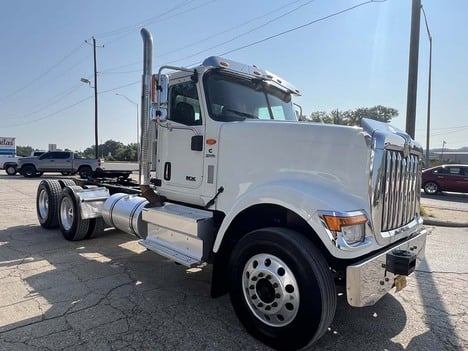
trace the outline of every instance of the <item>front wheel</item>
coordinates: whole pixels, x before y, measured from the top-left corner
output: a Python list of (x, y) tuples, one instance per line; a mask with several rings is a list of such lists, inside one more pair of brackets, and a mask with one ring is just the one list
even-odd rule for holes
[(16, 174), (17, 173), (16, 166), (14, 165), (7, 165), (5, 168), (5, 173), (6, 171), (7, 175), (12, 176)]
[(434, 182), (428, 182), (424, 184), (424, 190), (426, 194), (432, 195), (437, 194), (440, 190), (438, 184)]
[(273, 348), (293, 350), (302, 348), (318, 340), (326, 331), (333, 319), (336, 308), (336, 291), (333, 279), (327, 263), (323, 256), (311, 242), (299, 233), (285, 228), (266, 228), (251, 232), (240, 240), (234, 249), (229, 266), (230, 296), (236, 314), (249, 333)]

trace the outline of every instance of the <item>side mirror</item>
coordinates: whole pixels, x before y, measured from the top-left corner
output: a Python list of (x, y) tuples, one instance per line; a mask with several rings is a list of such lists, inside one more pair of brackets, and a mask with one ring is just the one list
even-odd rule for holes
[(168, 113), (167, 109), (168, 101), (168, 93), (169, 79), (168, 75), (161, 74), (159, 77), (159, 83), (158, 80), (158, 75), (154, 74), (152, 77), (151, 91), (152, 90), (151, 96), (152, 104), (152, 120), (159, 120), (161, 123), (167, 120)]
[(160, 76), (160, 81), (158, 82), (157, 93), (157, 101), (161, 106), (166, 107), (168, 102), (168, 95), (169, 79), (168, 75), (162, 74)]

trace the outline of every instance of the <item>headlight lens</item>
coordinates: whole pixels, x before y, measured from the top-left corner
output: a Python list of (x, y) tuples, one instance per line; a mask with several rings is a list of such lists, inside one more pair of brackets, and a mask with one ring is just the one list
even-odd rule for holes
[(360, 211), (356, 211), (351, 213), (336, 213), (334, 212), (322, 215), (327, 228), (333, 233), (335, 239), (340, 239), (345, 241), (345, 245), (352, 245), (363, 241), (365, 237), (365, 225), (367, 221), (367, 216)]
[(365, 231), (364, 224), (360, 224), (356, 225), (348, 226), (343, 226), (341, 232), (343, 236), (343, 239), (349, 244), (354, 244), (363, 241), (365, 235)]

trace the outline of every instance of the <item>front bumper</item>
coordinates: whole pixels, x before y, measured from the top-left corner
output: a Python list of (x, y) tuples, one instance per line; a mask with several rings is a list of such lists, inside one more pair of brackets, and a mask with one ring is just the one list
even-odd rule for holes
[[(408, 239), (393, 246), (384, 252), (361, 261), (347, 267), (346, 273), (347, 297), (348, 302), (351, 306), (358, 307), (373, 305), (394, 286), (395, 280), (399, 275), (389, 271), (394, 269), (387, 266), (394, 254), (401, 254), (402, 251), (407, 253), (414, 257), (417, 261), (421, 261), (424, 257), (425, 247), (427, 232), (423, 229), (420, 233)], [(410, 268), (407, 273), (409, 275), (412, 271)]]

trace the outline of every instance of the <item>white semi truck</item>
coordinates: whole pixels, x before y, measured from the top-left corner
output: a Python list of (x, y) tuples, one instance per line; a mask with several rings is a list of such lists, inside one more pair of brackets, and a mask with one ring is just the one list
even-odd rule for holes
[(161, 66), (156, 74), (152, 74), (152, 36), (143, 28), (144, 54), (141, 120), (141, 171), (138, 182), (125, 181), (121, 185), (98, 180), (42, 180), (37, 191), (37, 215), (44, 228), (59, 227), (67, 240), (87, 239), (108, 225), (138, 236), (141, 245), (189, 268), (204, 263), (212, 264), (212, 293), (214, 297), (229, 293), (234, 310), (247, 331), (265, 343), (277, 349), (300, 349), (321, 338), (333, 320), (337, 302), (337, 291), (343, 286), (349, 304), (356, 307), (372, 305), (394, 287), (399, 291), (424, 255), (426, 236), (419, 210), (420, 195), (421, 147), (406, 134), (380, 122), (364, 119), (360, 128), (298, 122), (291, 99), (300, 92), (284, 80), (266, 70), (217, 57), (207, 58), (200, 66), (192, 68)]

